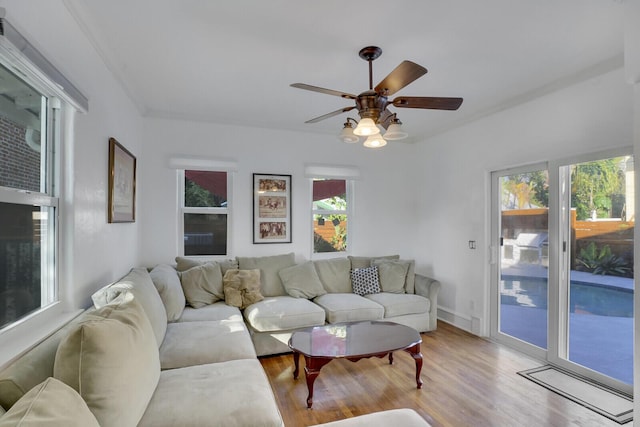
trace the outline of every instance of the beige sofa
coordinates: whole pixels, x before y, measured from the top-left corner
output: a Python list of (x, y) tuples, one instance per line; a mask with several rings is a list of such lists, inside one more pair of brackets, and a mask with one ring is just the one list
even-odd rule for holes
[[(269, 382), (257, 358), (247, 329), (237, 308), (218, 304), (201, 311), (185, 309), (180, 313), (170, 311), (180, 305), (181, 285), (175, 270), (166, 266), (158, 266), (150, 272), (142, 268), (134, 269), (122, 279), (94, 294), (95, 309), (90, 309), (0, 372), (0, 406), (8, 410), (0, 419), (0, 426), (18, 425), (18, 419), (27, 425), (49, 425), (55, 419), (55, 425), (146, 426), (197, 426), (214, 425), (237, 426), (283, 426), (282, 420)], [(178, 321), (168, 322), (168, 316), (177, 316)], [(165, 290), (165, 301), (161, 297), (160, 290)]]
[[(378, 320), (392, 321), (412, 327), (421, 332), (433, 330), (437, 328), (437, 297), (441, 285), (438, 281), (415, 273), (415, 262), (400, 260), (399, 256), (334, 258), (325, 260), (311, 261), (296, 264), (293, 253), (280, 255), (260, 257), (237, 257), (238, 267), (242, 269), (259, 269), (264, 300), (251, 305), (243, 311), (258, 356), (282, 353), (289, 351), (287, 344), (292, 332), (300, 328), (351, 321)], [(382, 292), (359, 295), (353, 292), (352, 271), (376, 267)]]
[[(44, 417), (60, 420), (60, 425), (145, 426), (223, 425), (228, 426), (281, 426), (283, 422), (268, 380), (256, 356), (289, 351), (287, 343), (292, 331), (304, 327), (347, 321), (383, 319), (405, 324), (422, 331), (435, 329), (439, 282), (413, 273), (413, 262), (399, 260), (398, 256), (373, 258), (351, 257), (296, 264), (293, 253), (274, 256), (255, 257), (203, 263), (183, 258), (177, 258), (177, 266), (159, 265), (152, 269), (136, 268), (120, 280), (96, 292), (92, 297), (95, 306), (0, 371), (0, 407), (9, 410), (5, 415), (0, 408), (0, 427), (15, 425), (18, 418), (40, 420)], [(228, 271), (259, 271), (260, 300), (240, 309), (225, 303), (224, 277)], [(357, 295), (352, 292), (351, 270), (376, 267), (381, 293)], [(387, 420), (390, 415), (382, 412), (373, 419)]]

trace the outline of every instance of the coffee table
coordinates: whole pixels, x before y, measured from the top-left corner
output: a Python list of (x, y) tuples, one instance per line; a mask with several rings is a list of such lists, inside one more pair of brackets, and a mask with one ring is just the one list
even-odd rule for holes
[(406, 326), (390, 322), (374, 321), (362, 321), (327, 325), (308, 328), (297, 331), (292, 334), (288, 344), (293, 352), (295, 369), (292, 376), (297, 379), (299, 372), (299, 355), (303, 355), (305, 359), (305, 373), (308, 390), (307, 407), (311, 409), (313, 401), (313, 387), (322, 367), (333, 360), (342, 358), (355, 362), (364, 358), (389, 356), (389, 363), (393, 364), (393, 351), (405, 350), (414, 358), (416, 366), (416, 377), (417, 389), (421, 388), (423, 383), (420, 377), (422, 365), (422, 355), (420, 351), (421, 338), (419, 333), (414, 329)]

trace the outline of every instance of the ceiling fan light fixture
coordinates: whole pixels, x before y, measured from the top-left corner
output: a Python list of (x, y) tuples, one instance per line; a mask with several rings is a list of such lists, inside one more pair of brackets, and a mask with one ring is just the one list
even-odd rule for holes
[(376, 125), (374, 121), (370, 118), (364, 118), (360, 120), (357, 126), (352, 133), (359, 136), (368, 136), (378, 134), (380, 133), (380, 129)]
[(404, 139), (408, 137), (408, 133), (403, 130), (402, 124), (399, 120), (395, 119), (389, 126), (387, 130), (384, 134), (384, 139), (389, 140), (399, 140)]
[(387, 141), (378, 133), (379, 134), (369, 136), (365, 141), (363, 145), (368, 148), (380, 148), (386, 145)]
[(341, 132), (339, 137), (342, 142), (347, 143), (356, 143), (360, 140), (358, 136), (354, 134), (354, 130), (350, 122), (347, 120), (348, 121), (344, 123), (344, 126)]

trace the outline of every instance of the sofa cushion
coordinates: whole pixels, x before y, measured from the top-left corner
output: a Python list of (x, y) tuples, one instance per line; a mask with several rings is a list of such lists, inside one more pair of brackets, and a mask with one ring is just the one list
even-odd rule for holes
[(258, 257), (237, 257), (239, 268), (245, 270), (256, 269), (260, 269), (261, 285), (261, 292), (265, 297), (280, 296), (286, 295), (283, 285), (278, 273), (281, 269), (295, 265), (295, 257), (293, 253), (279, 255)]
[[(176, 264), (177, 262), (176, 269), (178, 272), (182, 272), (194, 267), (205, 264), (210, 261), (194, 259), (195, 258), (181, 257), (179, 256), (175, 258)], [(237, 260), (233, 259), (218, 259), (214, 261), (220, 265), (222, 275), (224, 275), (228, 269), (237, 269), (238, 265)]]
[(247, 322), (255, 330), (260, 332), (279, 331), (321, 325), (325, 324), (325, 312), (322, 308), (306, 299), (296, 298), (288, 296), (281, 296), (279, 297), (268, 297), (261, 301), (246, 308), (244, 312), (244, 316)]
[(286, 292), (291, 296), (295, 298), (303, 298), (310, 299), (325, 294), (326, 292), (315, 268), (313, 262), (307, 260), (307, 262), (279, 270), (279, 274)]
[(179, 274), (186, 300), (193, 308), (200, 308), (224, 299), (223, 284), (223, 278), (220, 266), (217, 262), (212, 261), (191, 268)]
[(330, 259), (313, 261), (317, 272), (325, 290), (330, 293), (348, 293), (352, 291), (351, 280), (350, 281), (351, 261), (347, 258), (334, 258)]
[(157, 347), (160, 346), (164, 338), (168, 321), (166, 311), (163, 303), (147, 269), (143, 268), (133, 268), (130, 272), (118, 281), (103, 288), (93, 294), (92, 299), (96, 308), (100, 308), (116, 299), (123, 292), (128, 292), (132, 293), (134, 298), (141, 304), (148, 319), (151, 323), (157, 342)]
[(4, 411), (0, 409), (0, 427), (31, 426), (55, 426), (84, 427), (99, 426), (98, 422), (81, 397), (74, 389), (54, 378), (49, 378), (29, 391), (3, 416)]
[(185, 308), (178, 322), (205, 321), (228, 320), (242, 320), (243, 318), (239, 308), (230, 306), (223, 301), (220, 301), (213, 304), (197, 309), (190, 307), (185, 307)]
[(370, 257), (352, 256), (347, 256), (351, 263), (351, 269), (364, 268), (370, 267), (373, 260), (378, 259), (398, 260), (400, 255), (389, 255), (387, 256)]
[(114, 300), (96, 311), (77, 324), (59, 344), (54, 363), (54, 377), (62, 381), (76, 390), (87, 404), (101, 426), (106, 427), (115, 426), (136, 425), (141, 418), (157, 386), (160, 374), (160, 367), (158, 350), (151, 325), (142, 307), (130, 292), (124, 292)]
[(327, 323), (337, 323), (354, 321), (375, 320), (381, 320), (384, 316), (384, 308), (380, 305), (364, 297), (351, 293), (329, 293), (316, 298), (313, 301), (325, 310)]
[(370, 267), (366, 268), (359, 268), (351, 271), (352, 292), (357, 295), (362, 295), (379, 293), (381, 291), (377, 267)]
[(164, 264), (160, 264), (151, 269), (150, 276), (164, 305), (168, 321), (171, 322), (178, 320), (182, 314), (186, 304), (186, 300), (177, 271), (171, 266)]
[(282, 427), (283, 423), (270, 384), (258, 359), (243, 359), (162, 371), (159, 383), (143, 417), (138, 426), (142, 427), (206, 426), (210, 425), (236, 427), (245, 426)]
[(384, 307), (384, 317), (387, 318), (411, 314), (420, 314), (429, 312), (430, 306), (430, 300), (421, 296), (414, 294), (399, 294), (382, 292), (378, 294), (371, 295), (367, 295), (366, 298), (377, 303)]
[(173, 323), (168, 326), (164, 342), (160, 348), (160, 359), (161, 369), (171, 369), (226, 361), (231, 360), (256, 358), (257, 356), (247, 328), (242, 320), (232, 321), (222, 320), (220, 321), (199, 321), (179, 323)]
[(236, 270), (229, 270), (225, 273), (223, 281), (225, 300), (226, 304), (243, 309), (252, 304), (263, 300), (264, 298), (260, 291), (260, 270), (256, 269), (250, 270)]
[(378, 268), (379, 279), (381, 288), (383, 292), (398, 293), (405, 293), (405, 287), (410, 261), (394, 260), (382, 260), (378, 259), (372, 261), (372, 265)]

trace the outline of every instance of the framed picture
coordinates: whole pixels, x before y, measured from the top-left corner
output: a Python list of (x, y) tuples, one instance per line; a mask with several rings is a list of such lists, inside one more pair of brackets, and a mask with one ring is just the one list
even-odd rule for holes
[(253, 243), (291, 243), (291, 175), (253, 174), (253, 189), (254, 193), (253, 208)]
[(136, 181), (136, 158), (114, 138), (109, 138), (109, 145), (108, 213), (108, 223), (129, 222), (135, 222), (135, 203)]

